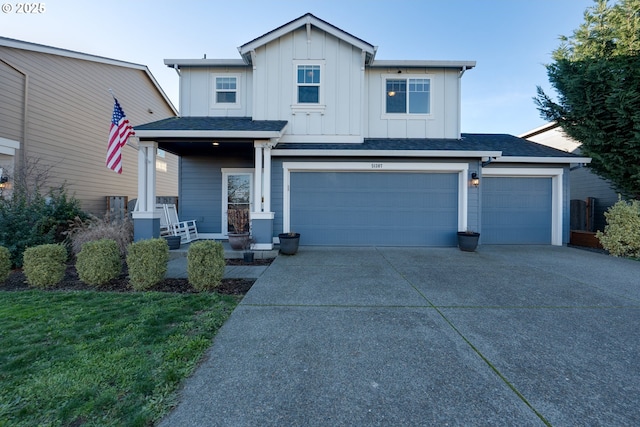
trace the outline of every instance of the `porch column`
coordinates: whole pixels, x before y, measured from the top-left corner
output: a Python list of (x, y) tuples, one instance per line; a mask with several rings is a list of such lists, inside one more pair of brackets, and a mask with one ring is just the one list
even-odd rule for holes
[(156, 191), (156, 171), (155, 164), (157, 145), (156, 141), (138, 141), (138, 196), (136, 206), (132, 214), (134, 225), (134, 241), (160, 237), (160, 213), (155, 211)]
[(269, 250), (273, 249), (273, 225), (274, 213), (270, 212), (271, 158), (269, 143), (264, 141), (254, 141), (255, 151), (255, 188), (254, 192), (255, 196), (254, 208), (251, 214), (251, 222), (252, 236), (254, 240), (253, 249), (258, 250)]

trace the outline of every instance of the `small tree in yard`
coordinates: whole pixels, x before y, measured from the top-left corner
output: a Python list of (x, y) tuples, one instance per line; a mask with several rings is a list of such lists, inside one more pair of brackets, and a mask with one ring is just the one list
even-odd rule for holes
[(558, 101), (554, 101), (539, 87), (535, 101), (544, 119), (557, 122), (568, 136), (580, 142), (582, 154), (593, 158), (591, 167), (596, 173), (612, 182), (618, 191), (628, 198), (640, 198), (640, 0), (623, 0), (610, 4), (605, 0), (595, 0), (594, 6), (587, 9), (584, 16), (584, 21), (571, 37), (561, 37), (562, 43), (553, 53), (553, 62), (546, 66), (550, 82), (559, 94)]

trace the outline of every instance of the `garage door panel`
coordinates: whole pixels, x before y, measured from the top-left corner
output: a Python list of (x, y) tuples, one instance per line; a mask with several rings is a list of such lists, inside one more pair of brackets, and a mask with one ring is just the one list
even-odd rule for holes
[(486, 244), (551, 244), (552, 214), (552, 178), (506, 177), (485, 177), (483, 181), (482, 210), (482, 242)]
[(292, 172), (290, 181), (291, 229), (302, 233), (304, 245), (385, 245), (444, 246), (455, 245), (455, 232), (457, 228), (457, 174), (335, 172)]

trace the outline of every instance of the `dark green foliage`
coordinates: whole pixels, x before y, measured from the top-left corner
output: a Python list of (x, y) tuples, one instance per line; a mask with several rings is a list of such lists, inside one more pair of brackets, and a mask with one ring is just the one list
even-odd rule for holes
[(0, 245), (0, 282), (5, 281), (9, 274), (11, 270), (11, 257), (10, 253), (8, 249)]
[(169, 252), (168, 245), (165, 239), (161, 238), (154, 239), (142, 240), (137, 242), (131, 243), (128, 247), (126, 260), (129, 274), (129, 281), (133, 288), (139, 291), (148, 289), (157, 283), (164, 279), (167, 269), (167, 265), (169, 258)]
[(60, 243), (64, 241), (68, 222), (76, 217), (87, 218), (87, 214), (82, 211), (78, 200), (67, 195), (66, 191), (64, 187), (52, 190), (46, 198), (39, 193), (29, 196), (17, 189), (10, 199), (0, 199), (0, 244), (8, 248), (11, 254), (11, 261), (14, 266), (21, 267), (23, 263), (22, 255), (26, 248), (43, 244)]
[(611, 181), (617, 189), (627, 197), (640, 198), (640, 13), (640, 0), (623, 0), (610, 6), (606, 1), (600, 0), (585, 12), (585, 21), (574, 33), (572, 37), (564, 37), (562, 44), (553, 54), (554, 62), (546, 66), (550, 82), (558, 93), (558, 101), (554, 101), (539, 88), (536, 102), (543, 118), (559, 123), (568, 136), (582, 143), (581, 153), (593, 159), (590, 167), (601, 176)]
[(223, 277), (225, 268), (224, 251), (222, 244), (211, 240), (193, 242), (190, 246), (187, 255), (187, 273), (188, 279), (192, 286), (199, 291), (213, 290), (219, 286)]
[(60, 244), (46, 244), (28, 248), (24, 252), (24, 266), (23, 270), (28, 283), (33, 286), (40, 288), (46, 288), (57, 284), (63, 279), (66, 268), (66, 262), (68, 255), (66, 248)]
[(87, 284), (96, 285), (101, 285), (118, 276), (123, 268), (117, 243), (113, 240), (107, 239), (100, 239), (102, 240), (91, 241), (84, 244), (76, 259), (76, 268), (80, 279)]

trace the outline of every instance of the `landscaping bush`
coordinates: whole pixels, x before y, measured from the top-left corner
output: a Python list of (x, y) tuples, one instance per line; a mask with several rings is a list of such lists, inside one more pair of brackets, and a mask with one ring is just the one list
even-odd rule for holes
[(167, 270), (167, 265), (169, 257), (169, 252), (168, 245), (165, 239), (161, 238), (155, 238), (132, 243), (128, 246), (126, 259), (128, 267), (129, 277), (129, 282), (136, 291), (146, 290), (163, 280)]
[(610, 207), (605, 213), (605, 217), (607, 221), (604, 232), (598, 231), (596, 235), (603, 247), (613, 256), (620, 256), (640, 258), (640, 201), (636, 200), (629, 202), (620, 199), (616, 204)]
[(10, 199), (0, 198), (0, 244), (10, 250), (12, 264), (20, 268), (23, 264), (23, 254), (26, 248), (44, 244), (61, 243), (65, 240), (69, 221), (75, 217), (87, 218), (87, 214), (81, 211), (78, 200), (67, 195), (65, 188), (61, 187), (50, 191), (46, 197), (39, 193), (31, 194), (16, 190)]
[(23, 269), (27, 282), (31, 285), (40, 288), (44, 288), (56, 285), (63, 279), (66, 268), (66, 262), (68, 254), (66, 248), (61, 244), (46, 244), (33, 247), (27, 248), (23, 255), (24, 264)]
[(91, 285), (101, 285), (106, 283), (110, 280), (118, 277), (122, 269), (122, 264), (120, 254), (117, 243), (113, 240), (107, 239), (99, 239), (101, 240), (92, 241), (85, 243), (81, 251), (77, 254), (76, 267), (80, 280)]
[(82, 250), (85, 243), (102, 239), (109, 239), (115, 241), (122, 259), (126, 258), (126, 251), (128, 246), (133, 240), (133, 222), (127, 217), (123, 220), (111, 220), (108, 214), (103, 218), (92, 217), (87, 220), (77, 217), (74, 220), (69, 222), (70, 226), (69, 235), (72, 253), (77, 255)]
[(190, 246), (187, 255), (187, 274), (188, 280), (196, 290), (201, 291), (213, 290), (220, 285), (224, 274), (225, 263), (223, 247), (221, 243), (210, 240), (193, 242)]
[(8, 249), (0, 245), (0, 282), (4, 282), (7, 278), (11, 270), (11, 255)]

